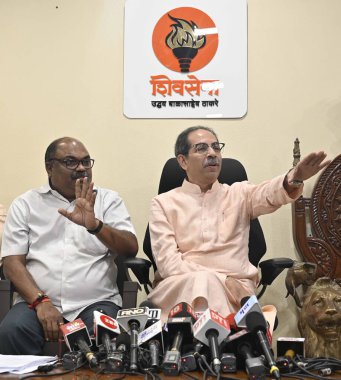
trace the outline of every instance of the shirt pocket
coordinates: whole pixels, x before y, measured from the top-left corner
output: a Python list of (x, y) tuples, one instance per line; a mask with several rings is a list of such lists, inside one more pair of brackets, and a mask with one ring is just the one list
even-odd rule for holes
[(228, 243), (233, 241), (239, 234), (242, 227), (242, 220), (243, 220), (241, 207), (237, 206), (232, 206), (223, 208), (219, 211), (218, 220), (218, 240), (223, 243)]
[(106, 254), (108, 252), (108, 248), (95, 236), (91, 234), (84, 228), (78, 228), (73, 231), (74, 244), (77, 250), (81, 253), (91, 256), (98, 256)]

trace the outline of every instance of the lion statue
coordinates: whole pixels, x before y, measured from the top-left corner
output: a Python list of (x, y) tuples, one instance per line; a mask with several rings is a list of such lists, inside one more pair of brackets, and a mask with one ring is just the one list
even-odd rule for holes
[(302, 336), (305, 337), (306, 357), (333, 357), (341, 360), (341, 287), (336, 281), (326, 277), (320, 277), (307, 290), (304, 296), (298, 326)]
[(294, 262), (293, 266), (287, 270), (287, 274), (285, 280), (285, 284), (287, 289), (287, 293), (286, 298), (290, 295), (294, 298), (296, 304), (300, 309), (302, 306), (301, 301), (296, 288), (302, 286), (304, 292), (306, 291), (307, 287), (311, 285), (315, 282), (316, 278), (316, 272), (317, 266), (315, 263), (305, 262)]

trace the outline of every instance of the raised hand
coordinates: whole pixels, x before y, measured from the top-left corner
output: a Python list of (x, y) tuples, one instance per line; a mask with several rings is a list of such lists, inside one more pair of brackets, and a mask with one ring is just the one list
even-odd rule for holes
[(90, 230), (93, 230), (97, 228), (99, 221), (95, 218), (94, 207), (96, 197), (97, 193), (93, 190), (94, 186), (94, 182), (88, 183), (87, 177), (76, 180), (75, 189), (75, 197), (76, 195), (74, 211), (70, 212), (64, 209), (59, 209), (58, 211), (59, 213), (73, 222), (86, 228)]
[(319, 152), (313, 152), (306, 156), (299, 162), (295, 168), (288, 173), (288, 182), (294, 180), (298, 180), (303, 181), (308, 179), (315, 175), (322, 169), (328, 165), (331, 161), (330, 160), (324, 161), (327, 156), (325, 152), (321, 151)]

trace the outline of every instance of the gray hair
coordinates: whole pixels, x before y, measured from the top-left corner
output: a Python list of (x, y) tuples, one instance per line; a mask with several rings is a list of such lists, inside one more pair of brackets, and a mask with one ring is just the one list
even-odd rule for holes
[(175, 145), (175, 155), (176, 157), (180, 154), (187, 156), (190, 148), (190, 145), (188, 141), (188, 135), (192, 132), (198, 130), (205, 130), (211, 133), (216, 137), (216, 138), (218, 142), (218, 137), (214, 130), (208, 127), (202, 126), (194, 126), (186, 129), (178, 135)]

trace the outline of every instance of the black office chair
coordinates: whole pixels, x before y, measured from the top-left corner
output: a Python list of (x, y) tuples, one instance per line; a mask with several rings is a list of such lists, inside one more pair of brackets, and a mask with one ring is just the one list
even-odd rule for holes
[[(290, 268), (293, 264), (293, 260), (286, 258), (278, 258), (270, 259), (260, 262), (261, 259), (266, 252), (266, 245), (262, 229), (258, 219), (250, 220), (249, 249), (249, 260), (255, 267), (259, 266), (261, 273), (261, 278), (259, 286), (262, 286), (257, 296), (259, 298), (263, 295), (268, 285), (271, 285), (275, 278), (286, 268)], [(147, 295), (150, 291), (151, 283), (149, 276), (149, 268), (152, 264), (155, 273), (157, 268), (153, 257), (150, 239), (149, 226), (147, 226), (143, 246), (143, 251), (149, 259), (150, 263), (146, 260), (138, 258), (133, 260), (131, 267), (128, 260), (128, 267), (130, 267), (139, 281), (143, 285)], [(161, 176), (159, 185), (158, 194), (166, 192), (177, 187), (181, 186), (186, 174), (179, 165), (176, 158), (170, 158), (165, 164)], [(244, 167), (238, 160), (227, 158), (223, 158), (221, 172), (219, 176), (219, 182), (231, 185), (232, 183), (247, 180), (247, 175)]]
[(10, 281), (5, 279), (2, 265), (0, 265), (0, 323), (12, 306), (13, 294), (11, 287)]

